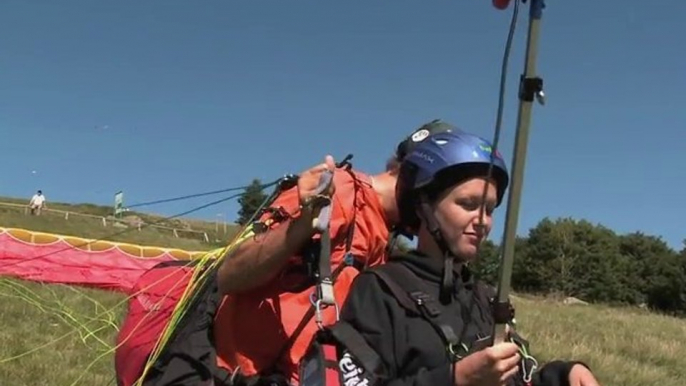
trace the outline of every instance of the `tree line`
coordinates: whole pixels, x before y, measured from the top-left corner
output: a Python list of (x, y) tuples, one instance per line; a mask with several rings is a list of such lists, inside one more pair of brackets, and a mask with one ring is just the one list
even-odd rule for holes
[[(546, 294), (556, 293), (566, 296), (572, 296), (586, 301), (622, 305), (638, 305), (669, 314), (686, 315), (686, 241), (681, 251), (676, 251), (659, 237), (638, 232), (619, 234), (604, 226), (581, 219), (565, 218), (544, 218), (524, 237), (518, 237), (515, 244), (515, 258), (512, 276), (512, 286), (514, 290), (527, 293)], [(497, 283), (500, 248), (492, 242), (487, 242), (476, 268), (479, 276), (492, 283)]]
[[(565, 218), (545, 218), (529, 231), (527, 236), (517, 238), (515, 245), (515, 258), (512, 276), (512, 286), (515, 291), (538, 294), (556, 294), (575, 297), (586, 301), (622, 305), (638, 305), (669, 314), (686, 315), (686, 239), (682, 250), (676, 251), (659, 237), (636, 232), (628, 234), (618, 234), (604, 226), (581, 219)], [(480, 257), (474, 268), (478, 276), (494, 285), (497, 281), (500, 257), (500, 247), (488, 240), (482, 247)], [(239, 200), (240, 205), (238, 223), (244, 226), (267, 196), (262, 190), (260, 180), (255, 178)]]

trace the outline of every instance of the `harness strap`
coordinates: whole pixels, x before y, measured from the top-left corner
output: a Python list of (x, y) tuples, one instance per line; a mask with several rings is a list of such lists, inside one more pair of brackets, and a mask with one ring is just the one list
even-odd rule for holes
[(286, 377), (280, 374), (275, 374), (264, 376), (259, 375), (249, 376), (244, 376), (239, 373), (234, 373), (232, 374), (221, 368), (221, 377), (215, 377), (213, 386), (290, 386), (289, 382)]
[[(333, 286), (338, 276), (345, 267), (351, 266), (361, 270), (360, 264), (351, 253), (357, 210), (357, 195), (360, 187), (358, 178), (351, 169), (352, 165), (348, 161), (353, 157), (349, 154), (344, 160), (336, 165), (337, 168), (342, 168), (352, 176), (354, 185), (353, 208), (353, 214), (346, 231), (345, 252), (344, 260), (335, 270), (331, 271), (331, 253), (330, 236), (328, 229), (332, 207), (330, 203), (323, 208), (315, 225), (322, 231), (317, 259), (317, 272), (313, 272), (316, 280), (315, 286), (317, 299), (331, 300), (334, 305)], [(291, 348), (297, 338), (302, 332), (317, 312), (317, 303), (312, 303), (298, 325), (279, 351), (272, 364), (262, 373), (273, 373), (276, 369), (278, 362)], [(331, 182), (333, 175), (329, 175), (320, 181), (320, 188), (323, 190), (327, 184)], [(330, 297), (326, 293), (330, 289)]]
[(454, 346), (459, 345), (460, 341), (450, 324), (447, 316), (440, 312), (439, 308), (435, 305), (435, 300), (429, 295), (425, 285), (415, 274), (402, 264), (390, 262), (379, 268), (369, 271), (382, 280), (402, 307), (413, 313), (426, 319), (448, 345), (450, 350)]
[[(321, 234), (320, 249), (317, 277), (317, 292), (318, 302), (326, 306), (333, 305), (337, 307), (335, 300), (333, 288), (334, 281), (331, 270), (331, 238), (329, 226), (333, 209), (333, 201), (331, 198), (328, 204), (322, 208), (316, 222), (316, 228)], [(352, 166), (349, 161), (353, 158), (351, 153), (344, 160), (336, 164), (336, 168), (343, 169), (350, 174), (353, 180), (354, 189), (353, 202), (353, 215), (346, 233), (346, 250), (345, 263), (352, 265), (351, 256), (349, 252), (351, 248), (357, 210), (357, 195), (359, 188), (359, 182), (356, 175), (352, 171)], [(319, 195), (328, 186), (333, 182), (333, 172), (327, 171), (322, 176), (317, 190)]]
[(327, 327), (328, 332), (333, 336), (335, 340), (342, 343), (348, 351), (350, 351), (357, 361), (359, 361), (366, 371), (370, 372), (378, 379), (388, 378), (386, 369), (383, 362), (377, 352), (371, 348), (364, 338), (349, 324), (340, 320), (339, 322)]
[[(288, 352), (291, 348), (297, 338), (302, 332), (307, 325), (314, 316), (316, 311), (316, 308), (314, 304), (311, 304), (303, 318), (283, 346), (276, 357), (274, 364), (269, 368), (273, 369), (280, 358)], [(334, 281), (335, 281), (337, 277), (348, 264), (340, 264), (334, 271), (331, 276)]]
[[(323, 323), (321, 315), (321, 310), (328, 306), (334, 306), (336, 309), (336, 318), (338, 321), (339, 307), (335, 299), (333, 287), (335, 280), (331, 271), (331, 238), (329, 224), (333, 207), (333, 200), (330, 200), (327, 206), (322, 209), (317, 223), (317, 227), (321, 234), (319, 253), (317, 257), (317, 272), (315, 272), (316, 286), (316, 297), (314, 310), (316, 321), (321, 330)], [(355, 174), (352, 170), (352, 166), (349, 161), (353, 157), (350, 153), (344, 160), (335, 166), (338, 168), (344, 169), (352, 178), (353, 182), (353, 190), (352, 217), (346, 231), (346, 240), (344, 262), (338, 267), (351, 266), (355, 266), (355, 261), (354, 256), (350, 253), (352, 246), (357, 210), (357, 197), (360, 187), (360, 182)], [(330, 172), (323, 175), (318, 189), (323, 189), (331, 183), (333, 178), (333, 173)]]

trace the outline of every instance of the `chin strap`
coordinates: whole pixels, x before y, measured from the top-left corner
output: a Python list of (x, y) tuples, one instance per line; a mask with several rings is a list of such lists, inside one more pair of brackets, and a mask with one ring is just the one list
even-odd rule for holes
[(444, 254), (443, 277), (441, 287), (440, 297), (442, 302), (451, 303), (454, 290), (453, 270), (454, 272), (454, 257), (449, 251)]
[(445, 304), (450, 303), (452, 300), (454, 289), (454, 256), (447, 244), (436, 219), (428, 199), (425, 194), (420, 197), (420, 214), (434, 240), (443, 254), (443, 268), (440, 292), (440, 301)]

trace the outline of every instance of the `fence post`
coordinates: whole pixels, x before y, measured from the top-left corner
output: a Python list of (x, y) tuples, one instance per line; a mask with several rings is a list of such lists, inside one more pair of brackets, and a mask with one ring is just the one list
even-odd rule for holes
[(204, 238), (207, 243), (209, 243), (209, 238), (207, 232), (203, 232)]

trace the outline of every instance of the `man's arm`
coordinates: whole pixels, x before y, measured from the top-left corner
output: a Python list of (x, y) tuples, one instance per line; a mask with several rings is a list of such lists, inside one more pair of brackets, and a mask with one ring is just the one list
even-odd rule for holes
[(219, 269), (217, 278), (220, 292), (224, 294), (231, 294), (249, 291), (267, 283), (275, 277), (287, 263), (290, 257), (296, 254), (314, 234), (314, 230), (312, 226), (313, 213), (304, 209), (298, 217), (286, 220), (273, 229), (269, 229), (263, 234), (242, 243), (224, 261)]
[(263, 234), (243, 242), (223, 261), (218, 273), (218, 281), (219, 291), (224, 294), (233, 294), (247, 291), (260, 287), (276, 277), (291, 257), (297, 254), (314, 235), (313, 219), (319, 215), (320, 208), (307, 205), (311, 197), (321, 194), (331, 197), (335, 189), (332, 182), (323, 193), (318, 190), (320, 178), (326, 170), (332, 171), (336, 168), (332, 156), (327, 156), (324, 162), (305, 171), (299, 175), (297, 186), (283, 192), (272, 205), (276, 207), (282, 207), (290, 217), (281, 223), (274, 224)]

